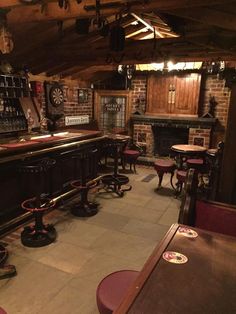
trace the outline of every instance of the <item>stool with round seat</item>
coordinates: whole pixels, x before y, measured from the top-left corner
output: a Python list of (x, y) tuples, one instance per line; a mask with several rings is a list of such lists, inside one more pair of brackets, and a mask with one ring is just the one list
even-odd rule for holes
[(0, 307), (0, 314), (7, 314), (7, 313), (4, 309)]
[(132, 186), (127, 183), (129, 183), (129, 179), (127, 176), (119, 174), (118, 169), (118, 161), (121, 151), (123, 148), (123, 146), (126, 141), (127, 140), (122, 138), (116, 137), (109, 139), (109, 143), (112, 148), (113, 148), (114, 160), (114, 167), (113, 174), (104, 175), (101, 180), (103, 184), (106, 191), (111, 192), (116, 194), (120, 197), (124, 197), (124, 192), (132, 190)]
[(97, 304), (100, 314), (112, 314), (117, 308), (126, 294), (129, 288), (138, 276), (140, 272), (132, 270), (119, 270), (121, 271), (114, 272), (105, 277), (99, 284), (97, 288), (96, 294)]
[(130, 171), (132, 171), (132, 167), (133, 165), (134, 173), (136, 173), (136, 163), (138, 158), (141, 154), (140, 151), (136, 150), (129, 149), (125, 149), (122, 153), (123, 157), (124, 167), (125, 169), (125, 164), (126, 162), (129, 163), (130, 167)]
[(159, 189), (161, 186), (161, 182), (162, 184), (163, 177), (165, 173), (169, 173), (171, 174), (170, 183), (174, 190), (175, 188), (173, 184), (173, 180), (174, 172), (176, 168), (176, 165), (172, 160), (168, 159), (157, 159), (154, 163), (154, 168), (156, 171), (158, 175), (159, 179), (159, 181), (157, 189)]
[(176, 196), (178, 196), (182, 191), (183, 183), (184, 185), (187, 175), (187, 171), (181, 170), (177, 170), (176, 175), (177, 180), (176, 187)]
[(48, 198), (45, 197), (44, 190), (44, 185), (50, 181), (49, 178), (48, 171), (55, 165), (56, 161), (52, 159), (46, 158), (37, 163), (21, 165), (19, 169), (20, 173), (24, 176), (26, 181), (30, 180), (35, 183), (28, 186), (29, 192), (36, 195), (22, 202), (21, 207), (27, 211), (31, 212), (33, 215), (35, 220), (35, 224), (25, 227), (21, 234), (21, 241), (23, 245), (30, 247), (39, 247), (47, 245), (53, 242), (56, 238), (56, 231), (53, 225), (45, 225), (43, 222), (43, 213), (54, 207), (55, 203)]
[(89, 168), (91, 168), (91, 176), (95, 176), (97, 172), (97, 169), (95, 169), (97, 166), (97, 155), (98, 149), (87, 149), (81, 151), (74, 155), (72, 157), (77, 165), (79, 165), (80, 171), (79, 176), (80, 178), (76, 180), (71, 182), (72, 187), (76, 188), (80, 194), (80, 201), (76, 205), (71, 208), (71, 213), (78, 217), (89, 217), (97, 214), (98, 210), (98, 203), (95, 203), (88, 200), (88, 196), (89, 190), (97, 186), (98, 182), (92, 178), (89, 178), (93, 180), (87, 181), (90, 175)]
[(201, 158), (190, 158), (192, 159), (187, 159), (186, 164), (187, 164), (187, 168), (189, 169), (191, 168), (195, 169), (200, 172), (203, 170), (204, 164), (204, 160)]

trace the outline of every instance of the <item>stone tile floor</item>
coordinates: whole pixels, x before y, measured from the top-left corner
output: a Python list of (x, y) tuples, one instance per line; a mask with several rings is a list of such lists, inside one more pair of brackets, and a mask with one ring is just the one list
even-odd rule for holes
[(94, 193), (89, 196), (100, 203), (99, 212), (96, 216), (88, 218), (78, 218), (71, 215), (68, 209), (76, 199), (67, 202), (60, 208), (47, 215), (47, 220), (54, 223), (58, 233), (57, 241), (49, 246), (41, 248), (26, 248), (21, 245), (19, 237), (20, 232), (15, 232), (7, 237), (9, 243), (8, 248), (10, 253), (9, 262), (17, 267), (18, 276), (0, 281), (0, 306), (4, 308), (8, 314), (97, 314), (96, 297), (96, 288), (101, 279), (111, 272), (122, 269), (131, 269), (140, 270), (155, 247), (167, 231), (172, 223), (177, 222), (180, 204), (179, 200), (174, 198), (174, 193), (169, 184), (169, 175), (164, 176), (162, 190), (156, 191), (157, 175), (149, 182), (141, 182), (149, 174), (155, 174), (154, 168), (139, 166), (136, 174), (129, 174), (132, 190), (126, 193), (122, 199), (109, 193)]

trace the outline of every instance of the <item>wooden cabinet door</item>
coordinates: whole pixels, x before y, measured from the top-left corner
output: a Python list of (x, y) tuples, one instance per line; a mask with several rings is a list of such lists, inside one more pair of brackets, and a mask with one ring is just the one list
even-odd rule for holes
[(166, 75), (160, 76), (152, 75), (148, 78), (147, 91), (147, 109), (146, 114), (150, 114), (153, 115), (157, 114), (170, 115), (187, 115), (196, 116), (198, 111), (199, 95), (200, 91), (201, 75), (196, 73), (190, 73), (192, 74), (176, 75)]
[(175, 93), (174, 100), (173, 100), (171, 105), (170, 112), (171, 114), (184, 115), (197, 115), (198, 109), (199, 98), (201, 78), (201, 75), (196, 73), (191, 73), (193, 74), (189, 74), (182, 76), (176, 76), (174, 77), (173, 88)]
[(148, 78), (147, 89), (147, 114), (165, 114), (169, 112), (170, 110), (168, 103), (168, 89), (171, 82), (171, 78), (166, 76), (158, 76), (152, 75)]

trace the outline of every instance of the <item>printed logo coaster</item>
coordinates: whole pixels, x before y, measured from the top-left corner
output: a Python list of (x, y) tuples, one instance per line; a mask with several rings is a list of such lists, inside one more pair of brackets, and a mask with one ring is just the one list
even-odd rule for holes
[(180, 234), (186, 237), (191, 238), (196, 238), (198, 235), (199, 234), (195, 231), (189, 228), (185, 227), (179, 227), (178, 232)]
[(171, 263), (178, 264), (183, 264), (187, 262), (188, 260), (188, 258), (184, 255), (180, 253), (171, 251), (167, 251), (163, 253), (162, 258)]

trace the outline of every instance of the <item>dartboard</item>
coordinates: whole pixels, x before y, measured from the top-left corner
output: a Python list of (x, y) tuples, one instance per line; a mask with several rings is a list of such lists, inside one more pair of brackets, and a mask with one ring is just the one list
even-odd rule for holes
[(56, 107), (60, 106), (63, 102), (63, 91), (61, 87), (57, 85), (56, 86), (52, 86), (50, 90), (49, 96), (50, 98), (50, 100), (53, 106)]

